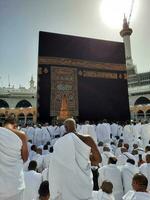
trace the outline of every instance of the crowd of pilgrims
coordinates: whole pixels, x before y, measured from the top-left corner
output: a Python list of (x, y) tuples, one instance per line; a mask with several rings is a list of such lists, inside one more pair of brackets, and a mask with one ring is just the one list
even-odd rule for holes
[[(102, 160), (98, 166), (91, 166), (91, 170), (93, 175), (93, 199), (96, 200), (134, 200), (138, 199), (145, 200), (150, 199), (149, 190), (150, 192), (150, 123), (142, 124), (141, 122), (135, 123), (128, 123), (124, 125), (121, 125), (115, 122), (113, 123), (108, 123), (105, 119), (103, 122), (96, 124), (91, 124), (88, 120), (83, 124), (77, 124), (76, 132), (82, 135), (90, 135), (95, 142), (100, 153)], [(49, 169), (51, 166), (51, 159), (55, 149), (55, 145), (64, 135), (66, 131), (64, 125), (57, 125), (59, 124), (50, 125), (46, 123), (42, 125), (26, 126), (19, 127), (28, 137), (28, 145), (29, 155), (28, 159), (24, 164), (24, 178), (26, 186), (24, 192), (24, 200), (34, 200), (41, 199), (46, 200), (51, 199), (51, 191), (49, 191), (49, 186), (51, 179), (49, 173)], [(66, 160), (66, 165), (68, 165), (68, 161)], [(72, 180), (71, 184), (75, 180)], [(84, 193), (84, 187), (82, 189)]]

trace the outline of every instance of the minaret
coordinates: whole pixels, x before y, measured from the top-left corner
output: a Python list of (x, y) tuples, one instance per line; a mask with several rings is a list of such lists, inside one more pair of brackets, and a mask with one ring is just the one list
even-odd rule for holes
[(34, 85), (35, 81), (33, 80), (33, 76), (31, 76), (30, 84), (30, 88), (34, 88)]
[(125, 16), (124, 17), (123, 24), (123, 28), (120, 32), (121, 37), (123, 37), (123, 39), (125, 47), (125, 51), (126, 63), (128, 75), (132, 75), (135, 74), (135, 65), (133, 63), (131, 51), (130, 37), (132, 33), (133, 32), (131, 28), (129, 28), (129, 25)]

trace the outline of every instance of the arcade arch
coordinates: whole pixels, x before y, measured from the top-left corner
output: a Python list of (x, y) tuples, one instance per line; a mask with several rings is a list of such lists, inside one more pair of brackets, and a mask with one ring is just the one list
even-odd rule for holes
[(150, 100), (146, 97), (142, 96), (140, 97), (135, 101), (134, 105), (143, 105), (150, 104)]
[(25, 100), (22, 100), (18, 102), (16, 106), (16, 108), (25, 108), (32, 107), (31, 103), (29, 101)]
[(9, 108), (9, 104), (5, 101), (1, 99), (0, 100), (0, 108)]

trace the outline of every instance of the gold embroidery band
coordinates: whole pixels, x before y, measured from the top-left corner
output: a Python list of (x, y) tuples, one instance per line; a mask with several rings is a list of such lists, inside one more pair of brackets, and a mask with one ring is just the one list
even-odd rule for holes
[(38, 63), (40, 65), (48, 65), (46, 64), (53, 65), (61, 65), (74, 67), (81, 68), (96, 69), (106, 70), (117, 71), (126, 71), (126, 67), (125, 64), (119, 64), (105, 63), (92, 61), (76, 59), (67, 58), (53, 57), (41, 57), (40, 55)]
[(116, 73), (104, 72), (93, 71), (83, 70), (84, 71), (80, 70), (78, 73), (79, 76), (91, 78), (97, 78), (112, 79), (127, 79), (127, 74), (125, 73), (120, 74)]
[(100, 78), (113, 79), (117, 79), (117, 73), (107, 73), (103, 72), (89, 71), (83, 70), (82, 76), (85, 77)]

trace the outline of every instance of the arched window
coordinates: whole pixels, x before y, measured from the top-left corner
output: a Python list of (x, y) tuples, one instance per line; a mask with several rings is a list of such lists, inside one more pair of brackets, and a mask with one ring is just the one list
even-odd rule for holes
[(140, 97), (135, 101), (135, 105), (139, 105), (150, 104), (150, 100), (148, 98), (144, 97)]
[(0, 108), (9, 108), (9, 106), (7, 102), (1, 99), (0, 100)]
[(33, 114), (31, 113), (30, 112), (27, 116), (26, 123), (31, 125), (32, 123), (33, 125)]
[(25, 124), (25, 117), (24, 113), (20, 113), (18, 116), (18, 123), (21, 125)]
[(140, 109), (137, 113), (137, 118), (140, 120), (144, 118), (144, 112), (141, 110)]
[(25, 100), (22, 100), (18, 102), (16, 106), (16, 108), (23, 108), (32, 107), (31, 103), (29, 101)]

